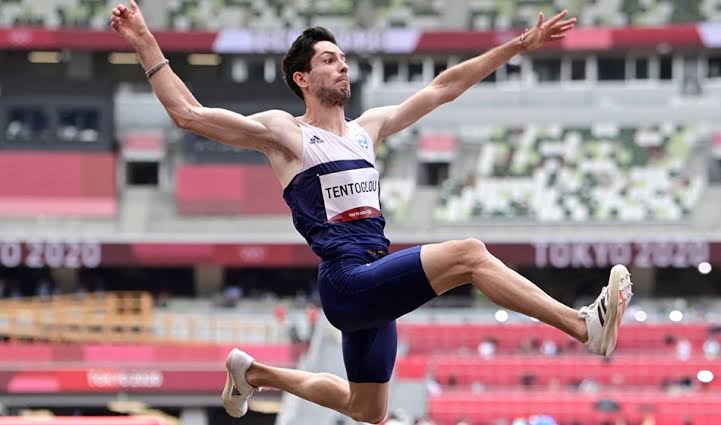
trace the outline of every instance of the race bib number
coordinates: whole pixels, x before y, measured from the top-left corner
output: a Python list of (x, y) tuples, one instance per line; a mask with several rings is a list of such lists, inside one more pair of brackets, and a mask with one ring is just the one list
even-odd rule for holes
[(381, 216), (379, 201), (379, 173), (373, 168), (363, 168), (337, 172), (320, 176), (320, 180), (327, 218), (328, 222), (345, 222)]

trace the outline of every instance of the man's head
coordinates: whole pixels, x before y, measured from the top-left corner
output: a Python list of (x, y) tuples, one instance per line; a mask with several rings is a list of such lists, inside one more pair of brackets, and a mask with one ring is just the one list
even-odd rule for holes
[(345, 55), (338, 47), (334, 36), (326, 29), (322, 27), (307, 28), (293, 43), (282, 61), (282, 70), (286, 83), (305, 104), (307, 95), (318, 98), (322, 103), (332, 106), (342, 106), (349, 100), (351, 92)]

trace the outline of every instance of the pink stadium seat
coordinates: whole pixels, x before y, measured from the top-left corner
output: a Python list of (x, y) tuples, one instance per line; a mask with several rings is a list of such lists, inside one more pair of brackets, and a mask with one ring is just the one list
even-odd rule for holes
[(60, 344), (58, 345), (48, 345), (52, 350), (52, 360), (56, 362), (79, 362), (83, 360), (85, 351), (83, 344)]
[(185, 215), (226, 215), (249, 214), (288, 214), (288, 209), (281, 196), (281, 189), (270, 166), (245, 165), (207, 164), (201, 165), (187, 164), (179, 167), (176, 172), (176, 200), (179, 213)]
[[(61, 362), (67, 363), (119, 365), (128, 364), (143, 364), (147, 365), (175, 363), (200, 363), (223, 364), (228, 352), (237, 345), (216, 344), (198, 345), (167, 344), (153, 345), (124, 345), (120, 344), (110, 345), (90, 344), (86, 345), (78, 344), (30, 344), (14, 343), (4, 344), (0, 343), (0, 362), (8, 365), (21, 362), (38, 363)], [(290, 344), (240, 344), (239, 346), (260, 361), (276, 365), (293, 365), (292, 351)]]
[(114, 155), (110, 153), (66, 152), (24, 152), (7, 151), (0, 153), (0, 217), (36, 215), (98, 217), (113, 217), (117, 211), (116, 188), (116, 160)]
[[(515, 417), (542, 414), (551, 415), (559, 422), (571, 423), (575, 421), (581, 424), (596, 424), (607, 420), (616, 423), (615, 419), (622, 418), (628, 423), (639, 423), (645, 416), (652, 416), (657, 419), (656, 424), (683, 424), (684, 419), (691, 418), (694, 425), (709, 425), (721, 423), (721, 396), (717, 393), (672, 395), (657, 391), (641, 392), (617, 392), (588, 394), (565, 392), (490, 391), (486, 393), (475, 394), (467, 393), (450, 393), (430, 398), (429, 403), (429, 415), (441, 425), (454, 425), (459, 418), (465, 418), (473, 423), (490, 423), (502, 417), (509, 421)], [(618, 404), (619, 410), (608, 412), (601, 411), (596, 408), (596, 403), (602, 400), (612, 400)]]
[[(399, 335), (409, 348), (409, 356), (398, 358), (395, 375), (401, 379), (421, 379), (431, 376), (441, 384), (442, 393), (429, 399), (428, 413), (440, 425), (454, 425), (462, 418), (475, 425), (491, 424), (500, 419), (510, 422), (513, 418), (539, 414), (551, 415), (560, 423), (597, 424), (607, 421), (614, 424), (618, 418), (629, 424), (639, 424), (648, 416), (653, 416), (656, 425), (684, 425), (689, 418), (693, 425), (721, 424), (721, 363), (704, 358), (700, 348), (708, 335), (708, 325), (704, 324), (629, 324), (623, 327), (618, 351), (608, 359), (587, 354), (580, 345), (555, 356), (546, 357), (539, 353), (523, 354), (522, 348), (532, 339), (554, 341), (560, 347), (566, 347), (571, 338), (551, 327), (540, 324), (516, 325), (470, 325), (404, 324), (399, 327)], [(676, 357), (675, 345), (667, 342), (668, 336), (690, 340), (693, 348), (691, 357), (683, 362)], [(480, 358), (475, 348), (485, 339), (495, 339), (498, 349), (494, 357)], [(574, 387), (589, 377), (601, 385), (601, 391), (593, 393), (578, 392)], [(668, 393), (668, 385), (689, 379), (692, 386), (680, 393)], [(601, 411), (595, 406), (601, 399), (618, 402), (619, 411)], [(699, 382), (696, 375), (703, 370), (711, 371), (715, 379), (705, 385)], [(530, 384), (528, 376), (534, 376)]]
[(48, 362), (53, 360), (53, 352), (52, 347), (45, 345), (32, 345), (33, 349), (29, 349), (28, 344), (18, 344), (11, 343), (7, 344), (0, 344), (0, 363), (13, 362)]
[(112, 345), (89, 345), (84, 347), (84, 361), (90, 363), (151, 363), (154, 359), (155, 347), (151, 346)]
[[(532, 339), (553, 341), (563, 347), (574, 340), (559, 330), (544, 324), (512, 325), (450, 325), (428, 324), (404, 324), (399, 326), (399, 338), (408, 344), (410, 353), (446, 353), (450, 350), (456, 350), (462, 347), (475, 351), (479, 343), (487, 339), (493, 339), (497, 342), (499, 351), (518, 351), (524, 343), (528, 343)], [(643, 325), (630, 324), (622, 326), (618, 344), (618, 351), (627, 351), (673, 349), (666, 346), (666, 336), (682, 337), (688, 339), (696, 350), (700, 348), (707, 337), (707, 325), (700, 324), (658, 325)]]
[[(487, 359), (476, 357), (446, 356), (439, 357), (417, 356), (399, 359), (397, 367), (397, 376), (401, 378), (420, 378), (431, 372), (440, 383), (447, 383), (453, 375), (459, 385), (467, 385), (476, 382), (486, 385), (520, 386), (524, 376), (533, 375), (537, 385), (546, 385), (553, 381), (566, 385), (579, 382), (585, 378), (592, 378), (600, 384), (616, 386), (648, 386), (659, 388), (664, 382), (689, 378), (695, 381), (699, 370), (709, 370), (717, 377), (721, 377), (721, 365), (717, 361), (695, 358), (682, 362), (671, 356), (656, 356), (650, 353), (646, 355), (630, 356), (615, 356), (608, 360), (596, 356), (576, 355), (554, 357), (505, 355)], [(716, 379), (710, 383), (710, 387), (721, 387), (721, 379)]]

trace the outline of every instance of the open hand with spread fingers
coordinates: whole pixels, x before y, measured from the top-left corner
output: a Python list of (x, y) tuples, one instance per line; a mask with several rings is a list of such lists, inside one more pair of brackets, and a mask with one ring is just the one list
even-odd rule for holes
[(128, 42), (132, 45), (136, 45), (139, 40), (145, 35), (149, 33), (149, 31), (142, 14), (135, 0), (130, 0), (129, 7), (124, 4), (119, 4), (112, 10), (111, 27)]
[(564, 10), (548, 21), (544, 21), (544, 16), (542, 12), (540, 13), (536, 24), (531, 29), (527, 29), (521, 37), (521, 43), (525, 51), (530, 51), (538, 49), (543, 46), (546, 42), (559, 40), (565, 38), (568, 32), (575, 26), (576, 18), (561, 20), (568, 15), (568, 10)]

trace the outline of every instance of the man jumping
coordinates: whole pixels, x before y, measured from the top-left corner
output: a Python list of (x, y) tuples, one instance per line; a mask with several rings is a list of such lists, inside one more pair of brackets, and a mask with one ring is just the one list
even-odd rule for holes
[(441, 294), (469, 282), (499, 306), (534, 317), (561, 330), (585, 344), (591, 352), (607, 356), (615, 349), (619, 324), (632, 294), (630, 275), (622, 264), (612, 268), (608, 283), (594, 303), (577, 311), (556, 301), (524, 277), (509, 268), (489, 252), (482, 241), (469, 239), (419, 246), (388, 254), (389, 241), (384, 236), (385, 221), (379, 207), (379, 175), (375, 168), (375, 150), (385, 138), (408, 127), (438, 107), (453, 100), (518, 54), (535, 50), (547, 43), (564, 38), (576, 22), (565, 10), (546, 22), (541, 13), (535, 26), (502, 45), (445, 70), (428, 85), (398, 105), (372, 108), (353, 121), (344, 120), (344, 106), (351, 96), (347, 60), (330, 31), (319, 27), (306, 29), (291, 45), (281, 64), (286, 83), (305, 104), (306, 114), (296, 117), (276, 109), (249, 116), (201, 105), (170, 67), (134, 0), (128, 6), (121, 4), (112, 10), (111, 27), (136, 49), (154, 92), (177, 127), (234, 147), (258, 150), (266, 155), (283, 189), (283, 195), (292, 213), (294, 225), (320, 259), (318, 282), (323, 309), (330, 323), (342, 331), (343, 355), (348, 381), (334, 375), (273, 367), (260, 363), (236, 348), (226, 357), (227, 381), (221, 397), (230, 416), (239, 417), (247, 413), (249, 397), (260, 387), (273, 387), (335, 410), (358, 421), (380, 423), (387, 412), (389, 382), (395, 362), (397, 337), (395, 320)]

